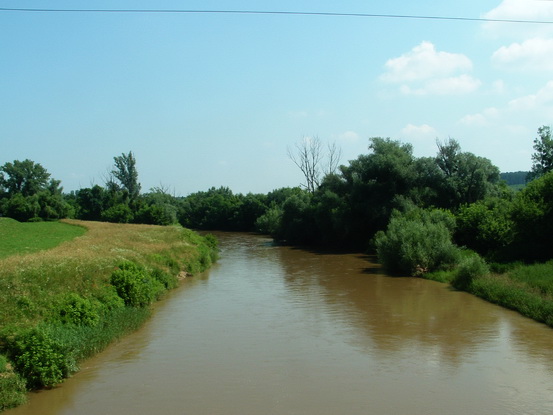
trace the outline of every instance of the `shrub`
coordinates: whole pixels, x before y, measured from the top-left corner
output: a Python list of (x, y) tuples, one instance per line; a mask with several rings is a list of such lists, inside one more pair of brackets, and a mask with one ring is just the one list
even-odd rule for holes
[(15, 341), (11, 348), (16, 369), (26, 380), (29, 388), (51, 387), (61, 382), (70, 372), (75, 366), (64, 357), (65, 353), (60, 344), (58, 343), (43, 330), (39, 328), (33, 328), (17, 336)]
[(104, 211), (101, 215), (102, 220), (109, 222), (118, 223), (128, 223), (132, 222), (134, 216), (132, 211), (130, 207), (126, 204), (121, 203), (113, 206)]
[(157, 280), (151, 277), (147, 271), (143, 268), (134, 263), (126, 261), (118, 266), (120, 267), (112, 273), (110, 281), (115, 288), (118, 294), (124, 301), (127, 306), (138, 307), (143, 307), (153, 302), (163, 290), (163, 285)]
[(475, 253), (463, 259), (460, 263), (456, 271), (452, 284), (456, 288), (465, 290), (470, 287), (475, 279), (482, 277), (489, 273), (489, 269), (485, 261), (477, 254)]
[(166, 289), (171, 289), (176, 287), (178, 283), (178, 281), (175, 275), (172, 275), (158, 268), (154, 268), (151, 273), (151, 276), (156, 280), (160, 282), (165, 288)]
[(106, 311), (110, 312), (109, 311), (125, 307), (125, 301), (118, 295), (117, 291), (113, 285), (106, 285), (104, 288), (95, 293), (95, 296), (100, 303), (102, 304)]
[(441, 212), (435, 213), (415, 208), (412, 212), (400, 213), (395, 211), (385, 232), (381, 231), (375, 235), (375, 245), (380, 262), (391, 272), (404, 272), (414, 275), (420, 275), (426, 272), (455, 264), (459, 257), (459, 250), (451, 241), (451, 228), (450, 217), (446, 215), (441, 219)]
[(58, 305), (55, 314), (56, 319), (65, 324), (70, 324), (91, 326), (95, 326), (100, 321), (100, 310), (101, 306), (97, 300), (86, 299), (75, 293), (70, 293), (65, 295)]
[(155, 204), (143, 206), (141, 207), (135, 216), (134, 221), (138, 223), (160, 225), (169, 225), (177, 223), (177, 208), (171, 204), (165, 203), (160, 204)]
[(25, 402), (26, 398), (26, 393), (25, 382), (17, 373), (13, 372), (12, 368), (4, 355), (0, 355), (0, 411), (17, 406)]
[(281, 220), (283, 212), (281, 208), (275, 207), (271, 207), (262, 215), (256, 220), (255, 225), (257, 231), (263, 234), (266, 234), (272, 236), (276, 236), (281, 226)]
[(511, 201), (498, 198), (491, 198), (468, 205), (461, 206), (457, 214), (457, 228), (455, 237), (458, 244), (463, 245), (475, 250), (482, 255), (486, 255), (494, 253), (504, 248), (512, 242), (514, 224), (510, 218), (512, 206)]

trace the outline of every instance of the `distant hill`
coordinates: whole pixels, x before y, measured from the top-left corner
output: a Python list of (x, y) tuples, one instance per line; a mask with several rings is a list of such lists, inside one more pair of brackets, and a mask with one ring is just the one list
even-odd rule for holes
[(506, 183), (510, 186), (521, 185), (525, 185), (526, 183), (526, 178), (529, 172), (527, 171), (519, 171), (515, 172), (510, 172), (500, 173), (500, 176), (502, 180), (506, 181)]

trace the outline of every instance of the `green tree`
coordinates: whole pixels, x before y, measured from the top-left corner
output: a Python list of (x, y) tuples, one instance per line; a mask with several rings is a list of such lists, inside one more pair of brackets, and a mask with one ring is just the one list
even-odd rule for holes
[(107, 198), (107, 194), (104, 188), (98, 185), (96, 185), (91, 188), (85, 188), (81, 189), (76, 192), (76, 202), (77, 210), (76, 214), (79, 219), (101, 221), (102, 213), (106, 208)]
[(442, 174), (442, 180), (438, 181), (434, 185), (438, 193), (438, 206), (455, 209), (464, 204), (469, 204), (490, 196), (500, 194), (502, 182), (501, 182), (498, 168), (492, 164), (490, 160), (475, 155), (469, 152), (460, 152), (460, 146), (456, 140), (450, 139), (443, 143), (438, 142), (438, 153), (435, 160)]
[(532, 159), (533, 163), (531, 171), (528, 176), (530, 180), (542, 176), (548, 172), (553, 170), (553, 139), (551, 135), (551, 130), (549, 126), (543, 126), (538, 129), (538, 136), (534, 141), (534, 147), (535, 153), (532, 154)]
[(349, 233), (348, 238), (351, 244), (361, 248), (377, 231), (385, 228), (398, 197), (408, 195), (414, 186), (417, 174), (411, 145), (386, 138), (372, 137), (369, 147), (371, 153), (367, 155), (360, 155), (357, 159), (350, 161), (349, 166), (342, 166), (341, 170), (346, 190), (344, 196), (348, 211)]
[(136, 166), (136, 160), (131, 151), (130, 153), (114, 157), (115, 166), (111, 173), (120, 183), (123, 189), (127, 191), (131, 200), (136, 200), (140, 193), (141, 186), (138, 180), (138, 172)]
[(530, 261), (544, 261), (553, 258), (553, 171), (551, 171), (529, 183), (524, 189), (517, 193), (513, 203), (512, 218), (514, 222), (515, 234), (512, 255)]
[[(21, 161), (16, 160), (12, 163), (9, 162), (0, 167), (0, 187), (4, 188), (6, 193), (10, 196), (16, 193), (19, 193), (26, 197), (36, 194), (38, 191), (46, 189), (49, 183), (50, 175), (43, 166), (28, 159)], [(54, 182), (58, 184), (59, 182)]]
[(0, 196), (0, 213), (18, 220), (23, 221), (38, 218), (49, 220), (72, 216), (72, 209), (63, 196), (59, 180), (52, 179), (46, 169), (38, 163), (27, 159), (23, 161), (16, 160), (12, 163), (7, 163), (0, 167), (0, 188), (3, 192)]
[(511, 218), (513, 205), (511, 200), (504, 198), (500, 198), (495, 197), (485, 199), (469, 205), (462, 205), (456, 214), (457, 224), (455, 235), (455, 239), (458, 245), (465, 246), (476, 251), (481, 255), (490, 256), (496, 255), (502, 251), (512, 243), (514, 235), (514, 223)]

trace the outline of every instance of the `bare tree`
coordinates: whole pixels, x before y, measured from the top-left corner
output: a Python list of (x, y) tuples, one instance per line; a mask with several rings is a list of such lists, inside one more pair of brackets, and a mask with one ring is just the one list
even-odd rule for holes
[(340, 164), (341, 156), (342, 158), (342, 153), (341, 148), (337, 146), (335, 141), (331, 143), (328, 143), (327, 147), (328, 151), (327, 162), (326, 169), (324, 173), (327, 175), (334, 174), (337, 170)]
[(341, 149), (334, 143), (328, 145), (328, 153), (325, 158), (323, 151), (323, 144), (316, 135), (315, 137), (304, 137), (301, 141), (296, 143), (294, 149), (288, 147), (287, 152), (288, 156), (301, 171), (305, 179), (305, 184), (302, 184), (309, 192), (314, 193), (319, 186), (321, 181), (321, 176), (333, 173), (337, 170), (341, 155)]

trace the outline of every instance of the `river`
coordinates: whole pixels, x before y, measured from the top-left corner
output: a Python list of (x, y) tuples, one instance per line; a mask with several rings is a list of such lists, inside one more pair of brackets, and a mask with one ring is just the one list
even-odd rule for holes
[(189, 279), (160, 302), (143, 328), (109, 347), (106, 351), (82, 364), (82, 370), (57, 388), (30, 394), (29, 404), (4, 412), (8, 415), (186, 414), (191, 415), (347, 415), (518, 414), (553, 414), (553, 330), (446, 285), (415, 278), (386, 276), (370, 257), (358, 254), (322, 253), (272, 245), (268, 238), (248, 234), (220, 233), (221, 259), (210, 271)]

